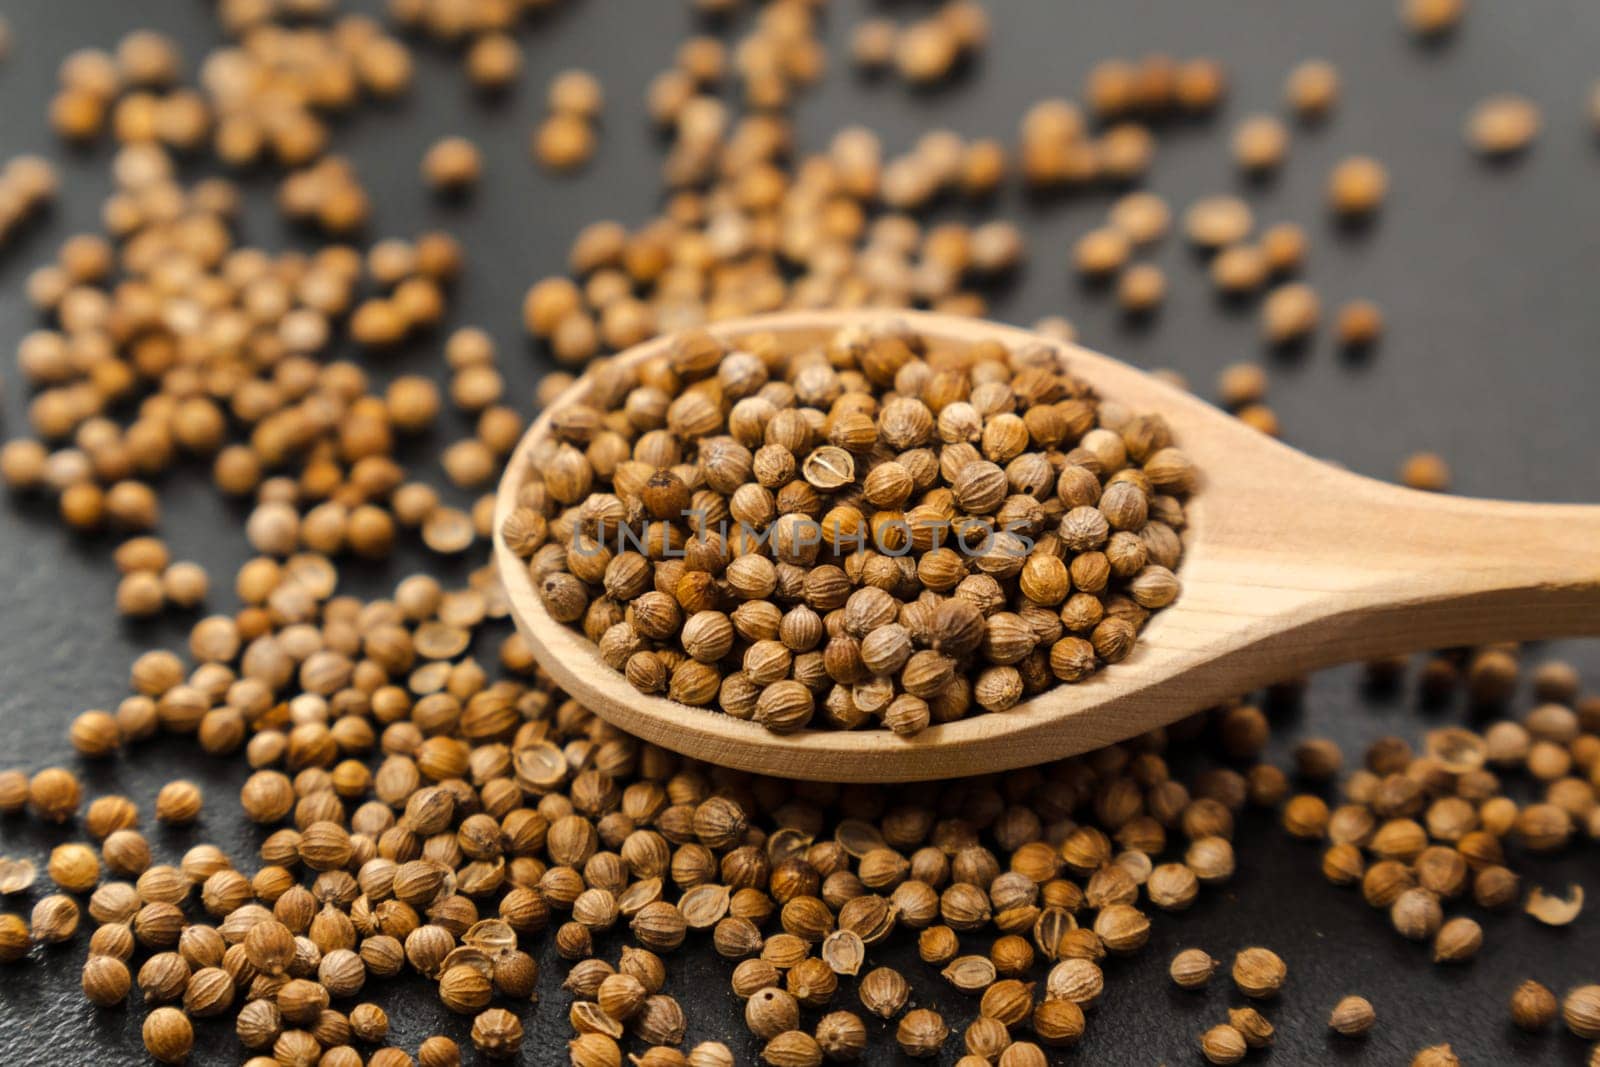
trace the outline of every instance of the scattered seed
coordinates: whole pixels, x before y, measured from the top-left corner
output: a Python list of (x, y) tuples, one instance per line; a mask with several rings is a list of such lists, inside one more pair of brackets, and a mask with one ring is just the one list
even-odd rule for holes
[(1541, 120), (1537, 106), (1522, 96), (1500, 95), (1488, 98), (1474, 107), (1466, 120), (1465, 136), (1470, 146), (1482, 155), (1494, 157), (1503, 157), (1524, 151), (1540, 132)]
[(1530, 888), (1524, 908), (1525, 912), (1546, 926), (1565, 926), (1574, 921), (1582, 911), (1584, 900), (1584, 893), (1581, 885), (1573, 884), (1568, 886), (1566, 899), (1547, 894), (1539, 887)]
[(1323, 119), (1337, 103), (1340, 89), (1340, 77), (1336, 67), (1325, 60), (1313, 59), (1302, 62), (1291, 71), (1286, 82), (1285, 91), (1288, 106), (1303, 122)]
[(1345, 1037), (1362, 1037), (1370, 1030), (1376, 1019), (1375, 1012), (1371, 1004), (1366, 998), (1352, 995), (1342, 998), (1335, 1006), (1330, 1016), (1329, 1025), (1332, 1030)]
[(1542, 1031), (1558, 1016), (1559, 1004), (1556, 997), (1547, 987), (1530, 979), (1519, 984), (1512, 994), (1510, 1000), (1511, 1019), (1518, 1028), (1530, 1032)]

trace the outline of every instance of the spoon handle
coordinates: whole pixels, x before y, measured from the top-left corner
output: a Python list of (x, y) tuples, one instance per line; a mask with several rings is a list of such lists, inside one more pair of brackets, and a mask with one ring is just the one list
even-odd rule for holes
[(1394, 552), (1407, 574), (1393, 589), (1396, 606), (1418, 608), (1413, 624), (1421, 637), (1458, 644), (1600, 634), (1600, 506), (1531, 504), (1442, 497), (1400, 490), (1403, 498), (1392, 506)]
[(1600, 506), (1515, 503), (1434, 495), (1358, 478), (1303, 508), (1280, 528), (1268, 557), (1264, 584), (1296, 589), (1304, 635), (1319, 646), (1311, 658), (1325, 663), (1435, 648), (1600, 634)]

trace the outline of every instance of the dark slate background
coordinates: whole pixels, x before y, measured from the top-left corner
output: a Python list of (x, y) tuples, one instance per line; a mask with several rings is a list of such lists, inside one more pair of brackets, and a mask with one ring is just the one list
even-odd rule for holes
[[(925, 95), (855, 77), (843, 60), (850, 23), (871, 4), (840, 0), (825, 20), (835, 73), (802, 101), (797, 117), (804, 145), (814, 147), (847, 121), (872, 125), (897, 152), (930, 127), (1009, 138), (1026, 106), (1045, 95), (1074, 94), (1094, 60), (1153, 51), (1214, 55), (1230, 68), (1233, 92), (1217, 118), (1164, 137), (1150, 185), (1180, 207), (1199, 194), (1245, 189), (1263, 221), (1301, 220), (1315, 238), (1308, 274), (1330, 308), (1359, 295), (1380, 299), (1391, 329), (1369, 358), (1351, 362), (1324, 339), (1296, 358), (1269, 360), (1275, 406), (1294, 444), (1385, 478), (1410, 450), (1437, 449), (1454, 465), (1459, 492), (1539, 500), (1600, 501), (1597, 347), (1600, 340), (1600, 215), (1592, 208), (1600, 155), (1585, 113), (1600, 32), (1600, 7), (1580, 0), (1473, 5), (1460, 32), (1440, 47), (1420, 47), (1399, 30), (1390, 0), (1287, 5), (1271, 0), (1199, 5), (1178, 0), (997, 1), (993, 44), (956, 83)], [(660, 148), (640, 113), (641, 92), (693, 24), (685, 4), (663, 0), (574, 0), (522, 33), (529, 62), (519, 91), (493, 108), (476, 103), (453, 56), (424, 45), (410, 98), (342, 122), (336, 147), (352, 156), (376, 196), (375, 236), (441, 225), (464, 239), (472, 259), (449, 322), (483, 324), (503, 343), (502, 366), (524, 407), (546, 362), (521, 339), (518, 306), (527, 283), (562, 266), (567, 244), (581, 223), (606, 216), (637, 224), (651, 213)], [(1194, 1034), (1224, 1017), (1231, 995), (1224, 980), (1204, 994), (1179, 994), (1164, 976), (1172, 953), (1195, 944), (1224, 959), (1252, 942), (1273, 946), (1290, 964), (1288, 989), (1267, 1011), (1280, 1032), (1273, 1063), (1404, 1064), (1419, 1046), (1449, 1040), (1469, 1063), (1572, 1064), (1587, 1051), (1567, 1034), (1518, 1035), (1506, 1023), (1505, 997), (1526, 976), (1558, 989), (1596, 980), (1600, 938), (1593, 913), (1558, 933), (1516, 914), (1486, 919), (1487, 947), (1472, 965), (1444, 970), (1390, 932), (1384, 918), (1319, 878), (1317, 854), (1255, 815), (1242, 826), (1239, 876), (1183, 916), (1159, 918), (1149, 950), (1108, 966), (1108, 988), (1083, 1044), (1062, 1063), (1197, 1063)], [(181, 773), (204, 785), (208, 811), (194, 829), (149, 831), (164, 860), (201, 840), (218, 842), (249, 867), (260, 834), (235, 814), (242, 769), (175, 742), (96, 768), (76, 761), (64, 737), (70, 717), (86, 707), (112, 707), (125, 694), (127, 663), (150, 644), (180, 641), (189, 619), (127, 624), (112, 613), (111, 542), (65, 534), (47, 504), (0, 502), (0, 768), (64, 763), (84, 773), (91, 792), (126, 791), (148, 812), (158, 786)], [(59, 59), (78, 45), (110, 46), (130, 28), (156, 27), (184, 42), (192, 64), (217, 33), (201, 0), (5, 0), (13, 47), (0, 66), (0, 157), (40, 150), (61, 162), (65, 192), (55, 209), (0, 251), (0, 342), (9, 350), (35, 321), (20, 292), (26, 274), (70, 234), (95, 225), (108, 150), (63, 151), (42, 118)], [(1079, 322), (1085, 342), (1145, 367), (1175, 367), (1204, 389), (1224, 364), (1258, 355), (1253, 313), (1220, 306), (1180, 241), (1158, 251), (1173, 296), (1153, 324), (1135, 328), (1065, 273), (1069, 242), (1104, 216), (1103, 195), (1032, 204), (1013, 190), (999, 204), (1025, 223), (1032, 265), (995, 298), (995, 317), (1022, 323), (1060, 312)], [(138, 1059), (138, 1015), (90, 1008), (76, 990), (85, 936), (0, 974), (0, 1035), (10, 1063), (130, 1063)], [(1246, 189), (1229, 166), (1225, 134), (1243, 114), (1280, 108), (1282, 78), (1295, 62), (1316, 54), (1336, 61), (1346, 83), (1337, 115), (1319, 130), (1301, 131), (1279, 179)], [(1317, 676), (1301, 705), (1277, 711), (1274, 753), (1283, 758), (1300, 736), (1335, 736), (1353, 758), (1372, 737), (1460, 719), (1460, 708), (1421, 710), (1409, 693), (1364, 693), (1356, 669)], [(529, 163), (527, 142), (551, 74), (581, 64), (602, 76), (608, 96), (598, 158), (581, 179), (546, 176)], [(219, 589), (209, 606), (227, 609), (229, 576), (244, 554), (238, 512), (210, 492), (203, 471), (181, 471), (163, 485), (164, 531), (177, 556), (206, 563)], [(1543, 108), (1546, 128), (1532, 155), (1510, 167), (1484, 166), (1462, 147), (1459, 123), (1473, 102), (1502, 90), (1525, 93)], [(1393, 192), (1378, 224), (1361, 237), (1338, 236), (1322, 214), (1322, 184), (1332, 162), (1351, 152), (1374, 153), (1390, 166)], [(706, 950), (679, 955), (668, 987), (690, 1010), (692, 1042), (721, 1036), (753, 1063), (723, 963)], [(436, 137), (464, 130), (485, 148), (488, 174), (466, 205), (438, 205), (415, 178), (418, 158)], [(526, 1013), (525, 1063), (562, 1064), (568, 1031), (560, 964), (547, 958), (540, 1005)], [(419, 980), (382, 990), (398, 1040), (410, 1048), (439, 1028), (466, 1043), (466, 1021), (449, 1017)], [(1362, 1044), (1329, 1037), (1324, 1020), (1337, 997), (1357, 991), (1374, 1001), (1380, 1023)], [(977, 1006), (950, 993), (901, 949), (917, 995), (962, 1028)], [(0, 850), (39, 859), (73, 832), (0, 821)], [(288, 239), (264, 202), (271, 183), (257, 176), (246, 237), (273, 245)], [(409, 547), (395, 568), (349, 568), (357, 591), (378, 593), (407, 567), (437, 566)], [(25, 395), (7, 355), (0, 437), (25, 433)], [(238, 1062), (227, 1023), (204, 1023), (196, 1063)], [(1523, 866), (1530, 880), (1557, 886), (1590, 867), (1573, 855)], [(440, 369), (436, 339), (393, 356), (377, 374)], [(1590, 684), (1600, 681), (1600, 646), (1578, 642), (1552, 650), (1579, 662)], [(902, 2), (877, 9), (912, 18), (926, 6)], [(455, 424), (437, 432), (435, 446), (464, 432)], [(38, 892), (2, 906), (27, 912)]]

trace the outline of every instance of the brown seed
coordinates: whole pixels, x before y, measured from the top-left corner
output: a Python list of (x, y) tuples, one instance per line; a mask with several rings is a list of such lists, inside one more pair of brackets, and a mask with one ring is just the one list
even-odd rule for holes
[(1248, 236), (1254, 222), (1252, 212), (1243, 201), (1233, 197), (1218, 196), (1197, 200), (1186, 211), (1184, 217), (1184, 230), (1190, 241), (1203, 248), (1213, 249), (1237, 244)]
[(1076, 269), (1082, 274), (1093, 277), (1108, 275), (1120, 270), (1126, 263), (1131, 252), (1130, 241), (1123, 231), (1105, 226), (1082, 236), (1073, 248), (1073, 261)]
[(1526, 1031), (1535, 1032), (1543, 1030), (1556, 1018), (1559, 1008), (1557, 998), (1547, 987), (1530, 979), (1519, 984), (1512, 994), (1510, 1000), (1510, 1013), (1514, 1025)]
[(1288, 151), (1289, 133), (1283, 123), (1274, 116), (1258, 115), (1245, 119), (1234, 131), (1232, 145), (1235, 162), (1245, 173), (1262, 174), (1278, 169)]
[(467, 74), (476, 87), (486, 92), (501, 92), (514, 82), (522, 67), (522, 55), (520, 47), (512, 37), (502, 33), (486, 33), (476, 38), (467, 52), (465, 62)]
[(47, 821), (59, 823), (64, 822), (76, 813), (81, 802), (81, 789), (75, 776), (63, 768), (47, 768), (34, 775), (28, 786), (28, 802), (34, 812)]
[[(46, 868), (53, 882), (68, 892), (81, 893), (90, 892), (98, 882), (100, 871), (99, 859), (91, 847), (80, 843), (67, 843), (53, 848)], [(26, 864), (26, 872), (31, 883), (32, 864)]]
[(467, 965), (455, 965), (442, 972), (439, 981), (439, 994), (441, 1002), (450, 1010), (462, 1014), (472, 1014), (482, 1011), (489, 1003), (493, 991), (490, 977), (477, 968)]
[(1211, 1064), (1235, 1064), (1241, 1062), (1248, 1051), (1244, 1038), (1236, 1028), (1227, 1024), (1220, 1024), (1202, 1033), (1199, 1038), (1199, 1043), (1202, 1054)]
[(42, 897), (35, 905), (31, 915), (31, 935), (34, 942), (45, 944), (54, 944), (70, 940), (76, 931), (80, 918), (80, 909), (73, 899), (62, 894), (53, 894)]
[(902, 1052), (914, 1058), (928, 1058), (936, 1056), (949, 1034), (949, 1030), (941, 1015), (929, 1009), (915, 1009), (902, 1018), (896, 1030), (896, 1040)]
[(1420, 1050), (1412, 1060), (1411, 1067), (1460, 1067), (1461, 1061), (1454, 1053), (1450, 1045), (1431, 1046)]
[(1032, 1017), (1032, 1026), (1035, 1034), (1043, 1044), (1058, 1047), (1066, 1047), (1078, 1042), (1085, 1029), (1084, 1011), (1076, 1004), (1067, 1000), (1046, 1000), (1035, 1006)]
[(87, 1000), (99, 1007), (110, 1007), (124, 1002), (131, 987), (131, 977), (126, 965), (121, 960), (105, 955), (91, 955), (84, 965), (82, 976), (82, 989)]
[(823, 1016), (817, 1023), (815, 1034), (816, 1043), (824, 1056), (830, 1059), (848, 1061), (858, 1058), (866, 1049), (868, 1042), (868, 1031), (860, 1017), (849, 1011), (836, 1011)]
[(1402, 483), (1412, 488), (1433, 492), (1442, 492), (1448, 489), (1450, 481), (1450, 471), (1444, 460), (1434, 453), (1417, 453), (1407, 458), (1401, 469), (1400, 476)]
[(243, 940), (244, 951), (251, 965), (263, 974), (276, 975), (284, 973), (294, 958), (296, 947), (293, 933), (282, 923), (268, 920), (256, 923), (248, 929)]
[(19, 916), (11, 914), (0, 914), (0, 963), (12, 963), (22, 958), (31, 949), (32, 941), (27, 922)]
[(898, 29), (892, 19), (872, 18), (860, 22), (853, 28), (851, 40), (851, 55), (857, 65), (868, 70), (884, 70), (894, 61)]
[(1270, 950), (1257, 947), (1244, 949), (1236, 955), (1232, 971), (1232, 976), (1239, 990), (1247, 996), (1257, 999), (1266, 999), (1276, 996), (1286, 978), (1287, 968), (1281, 959)]
[[(1255, 292), (1264, 284), (1270, 272), (1269, 264), (1265, 254), (1260, 248), (1245, 243), (1224, 248), (1213, 258), (1209, 269), (1212, 282), (1223, 293), (1235, 295)], [(1236, 406), (1244, 401), (1232, 401)]]
[(1464, 0), (1400, 0), (1400, 14), (1403, 22), (1417, 37), (1427, 38), (1440, 36), (1454, 29), (1464, 12)]
[(1377, 160), (1364, 156), (1354, 156), (1341, 161), (1331, 173), (1328, 182), (1328, 197), (1333, 210), (1341, 217), (1355, 219), (1368, 216), (1380, 207), (1386, 195), (1388, 187), (1387, 171)]
[(1600, 1039), (1600, 985), (1584, 985), (1568, 991), (1562, 1003), (1562, 1016), (1569, 1030), (1578, 1037), (1588, 1040)]
[(1476, 105), (1466, 120), (1464, 135), (1472, 148), (1485, 156), (1502, 157), (1514, 154), (1526, 149), (1540, 132), (1541, 120), (1537, 107), (1530, 100), (1514, 95), (1499, 95), (1490, 97)]
[(1475, 920), (1465, 917), (1455, 917), (1444, 923), (1435, 937), (1433, 954), (1435, 962), (1463, 962), (1472, 958), (1483, 944), (1483, 933), (1481, 927)]
[(1346, 304), (1340, 310), (1336, 321), (1335, 332), (1338, 343), (1346, 349), (1363, 349), (1374, 345), (1383, 333), (1383, 316), (1377, 305), (1368, 300), (1357, 300)]
[(484, 1055), (493, 1059), (503, 1059), (515, 1056), (521, 1047), (524, 1031), (520, 1020), (514, 1013), (502, 1008), (491, 1008), (478, 1014), (474, 1020), (471, 1030), (471, 1037), (475, 1048)]
[(1123, 233), (1134, 245), (1143, 246), (1159, 241), (1166, 233), (1170, 225), (1170, 210), (1160, 197), (1152, 193), (1141, 191), (1126, 194), (1113, 204), (1108, 215), (1108, 220), (1112, 226)]
[(581, 117), (567, 113), (558, 113), (547, 118), (539, 127), (535, 134), (534, 151), (539, 163), (552, 170), (567, 171), (580, 167), (592, 157), (595, 146), (593, 132), (588, 122)]
[(1399, 894), (1390, 907), (1391, 922), (1397, 933), (1410, 940), (1421, 941), (1435, 937), (1442, 924), (1442, 913), (1437, 896), (1429, 890), (1418, 888), (1410, 888)]
[(1360, 1037), (1365, 1035), (1371, 1028), (1375, 1021), (1375, 1012), (1367, 998), (1352, 995), (1344, 997), (1337, 1003), (1330, 1014), (1329, 1027), (1338, 1034), (1348, 1037)]
[(1148, 314), (1160, 306), (1166, 296), (1166, 282), (1164, 273), (1154, 264), (1141, 263), (1130, 266), (1118, 280), (1118, 299), (1124, 311), (1133, 315)]
[(194, 1039), (193, 1027), (188, 1018), (180, 1010), (170, 1007), (158, 1007), (145, 1018), (142, 1028), (142, 1033), (145, 1046), (150, 1055), (160, 1062), (170, 1064), (182, 1063), (187, 1059), (192, 1048)]
[(421, 165), (423, 178), (435, 190), (441, 192), (459, 192), (476, 184), (481, 176), (482, 168), (481, 156), (476, 146), (468, 139), (456, 136), (444, 138), (436, 142), (427, 150)]
[(960, 40), (941, 19), (926, 19), (905, 27), (899, 35), (894, 54), (895, 64), (900, 75), (914, 85), (926, 85), (939, 81), (946, 77), (960, 54)]
[(198, 786), (186, 780), (178, 780), (165, 784), (158, 793), (155, 804), (155, 812), (157, 820), (175, 825), (189, 825), (198, 819), (202, 806), (202, 796)]
[(862, 1004), (868, 1011), (885, 1019), (893, 1018), (903, 1008), (910, 994), (909, 986), (903, 976), (891, 968), (879, 967), (869, 972), (861, 981), (858, 988)]
[(1320, 302), (1314, 290), (1302, 283), (1290, 283), (1281, 286), (1269, 293), (1262, 307), (1262, 334), (1270, 345), (1286, 345), (1300, 341), (1316, 330), (1320, 317)]
[(1066, 958), (1055, 964), (1047, 975), (1045, 986), (1047, 999), (1065, 1000), (1082, 1007), (1089, 1007), (1097, 1001), (1104, 989), (1104, 975), (1099, 966), (1091, 960), (1078, 958)]
[(1251, 1007), (1229, 1008), (1229, 1024), (1241, 1034), (1247, 1046), (1253, 1049), (1269, 1047), (1275, 1038), (1275, 1028), (1260, 1012)]
[(548, 105), (552, 111), (587, 119), (595, 119), (603, 107), (603, 88), (598, 79), (589, 72), (578, 69), (569, 69), (559, 73), (552, 79), (548, 91)]
[(1148, 939), (1150, 926), (1148, 918), (1134, 907), (1123, 904), (1112, 904), (1101, 909), (1095, 918), (1094, 929), (1110, 952), (1121, 954), (1131, 953), (1142, 947)]
[(1191, 948), (1179, 952), (1173, 959), (1168, 970), (1175, 984), (1185, 989), (1202, 989), (1209, 981), (1217, 966), (1217, 962), (1201, 949)]
[(1317, 120), (1323, 118), (1337, 103), (1340, 87), (1340, 77), (1336, 67), (1325, 60), (1313, 59), (1298, 64), (1290, 73), (1286, 82), (1285, 93), (1290, 108), (1303, 120)]

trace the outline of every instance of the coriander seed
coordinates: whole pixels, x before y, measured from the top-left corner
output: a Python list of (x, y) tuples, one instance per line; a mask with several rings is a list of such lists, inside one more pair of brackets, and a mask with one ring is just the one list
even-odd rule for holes
[(55, 944), (70, 940), (75, 933), (80, 919), (80, 910), (74, 899), (62, 894), (53, 894), (42, 897), (34, 906), (31, 917), (31, 937), (34, 942), (44, 944)]
[(158, 1007), (149, 1014), (144, 1021), (142, 1030), (145, 1047), (151, 1056), (159, 1062), (169, 1064), (183, 1063), (187, 1059), (193, 1046), (194, 1034), (192, 1025), (187, 1017), (179, 1010), (171, 1007)]
[(67, 821), (76, 813), (81, 802), (81, 789), (76, 778), (71, 772), (61, 768), (47, 768), (36, 773), (28, 783), (28, 802), (35, 813), (46, 821), (60, 823)]
[(178, 780), (166, 784), (158, 791), (155, 803), (156, 820), (174, 825), (189, 825), (198, 819), (202, 806), (201, 790), (193, 782)]
[(1435, 962), (1444, 963), (1464, 962), (1476, 955), (1483, 942), (1483, 931), (1475, 920), (1465, 917), (1455, 917), (1442, 924), (1434, 938), (1433, 955)]
[(1277, 995), (1287, 975), (1287, 968), (1277, 954), (1268, 949), (1256, 947), (1244, 949), (1236, 955), (1232, 970), (1232, 976), (1236, 985), (1243, 994), (1254, 999), (1269, 999)]
[(1244, 1038), (1236, 1028), (1227, 1024), (1219, 1024), (1201, 1034), (1199, 1038), (1200, 1051), (1209, 1063), (1223, 1065), (1240, 1063), (1249, 1050)]
[(1259, 1011), (1251, 1007), (1229, 1008), (1229, 1024), (1239, 1032), (1248, 1047), (1254, 1049), (1267, 1047), (1271, 1045), (1275, 1037), (1275, 1028)]
[(1201, 949), (1191, 948), (1179, 952), (1173, 959), (1168, 970), (1175, 984), (1184, 989), (1203, 989), (1217, 969), (1217, 962)]
[(99, 882), (100, 864), (94, 850), (87, 845), (79, 843), (67, 843), (53, 848), (48, 862), (47, 871), (54, 882), (65, 891), (72, 893), (87, 893)]
[(438, 193), (459, 193), (478, 183), (482, 170), (481, 153), (471, 141), (462, 137), (447, 137), (436, 142), (427, 150), (421, 165), (424, 181)]
[(1304, 121), (1321, 120), (1336, 104), (1340, 89), (1340, 76), (1336, 67), (1325, 60), (1313, 59), (1298, 64), (1290, 73), (1286, 82), (1285, 93), (1290, 108)]
[(1377, 160), (1364, 156), (1354, 156), (1341, 161), (1331, 173), (1328, 182), (1328, 198), (1335, 213), (1345, 219), (1359, 219), (1369, 216), (1380, 207), (1387, 193), (1388, 183), (1387, 171)]
[(1557, 997), (1546, 987), (1530, 978), (1519, 984), (1510, 996), (1510, 1013), (1513, 1024), (1524, 1031), (1535, 1032), (1543, 1030), (1556, 1018), (1559, 1008)]
[(1353, 995), (1341, 998), (1330, 1014), (1329, 1027), (1338, 1034), (1347, 1037), (1360, 1037), (1365, 1035), (1371, 1028), (1375, 1021), (1375, 1013), (1371, 1003), (1365, 998)]
[(1562, 1017), (1570, 1031), (1578, 1037), (1588, 1040), (1600, 1039), (1600, 985), (1585, 985), (1570, 990), (1563, 999), (1561, 1007)]
[(111, 956), (101, 955), (91, 955), (85, 963), (82, 974), (82, 988), (86, 999), (98, 1007), (110, 1007), (124, 1002), (131, 988), (131, 977), (124, 962)]
[(941, 1015), (929, 1009), (914, 1009), (903, 1017), (896, 1029), (896, 1041), (903, 1053), (914, 1058), (930, 1058), (936, 1055), (950, 1033)]

